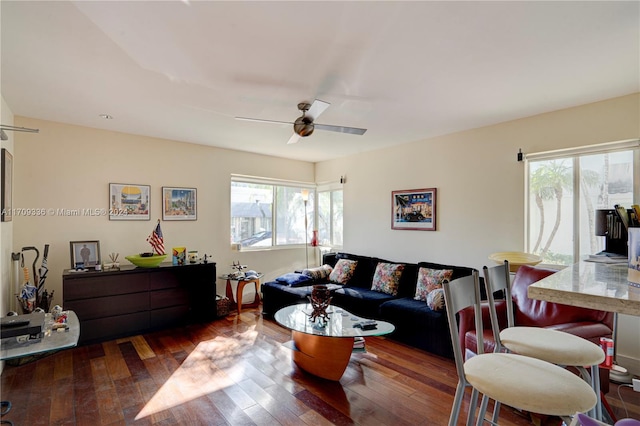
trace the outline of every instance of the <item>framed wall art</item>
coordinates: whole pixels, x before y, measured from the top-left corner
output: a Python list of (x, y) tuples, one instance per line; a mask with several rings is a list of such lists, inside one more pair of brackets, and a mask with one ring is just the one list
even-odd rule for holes
[(90, 241), (70, 241), (70, 247), (71, 269), (82, 269), (95, 268), (96, 266), (101, 264), (100, 249), (100, 243), (96, 240)]
[(429, 188), (427, 189), (420, 189), (392, 191), (392, 229), (409, 230), (415, 230), (436, 231), (436, 188)]
[(197, 188), (163, 187), (162, 187), (163, 220), (167, 221), (176, 220), (197, 220)]
[(150, 185), (127, 184), (109, 183), (109, 220), (150, 220), (150, 214), (149, 210), (150, 202)]
[(8, 222), (12, 220), (12, 154), (6, 149), (2, 147), (0, 160), (2, 173), (0, 180), (1, 190), (0, 198), (1, 197), (0, 205), (1, 211), (1, 221)]

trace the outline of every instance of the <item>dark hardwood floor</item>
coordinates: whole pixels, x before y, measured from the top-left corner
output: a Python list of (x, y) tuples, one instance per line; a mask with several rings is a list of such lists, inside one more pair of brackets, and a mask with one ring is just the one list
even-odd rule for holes
[[(1, 398), (12, 402), (13, 408), (1, 419), (12, 421), (16, 425), (149, 425), (429, 425), (447, 425), (457, 379), (453, 361), (402, 345), (386, 338), (367, 338), (367, 352), (354, 354), (345, 374), (338, 383), (322, 380), (301, 371), (291, 361), (290, 350), (281, 345), (290, 338), (290, 333), (272, 321), (263, 319), (259, 309), (244, 309), (241, 315), (231, 313), (228, 317), (206, 324), (174, 329), (65, 350), (21, 366), (6, 365), (1, 377)], [(640, 394), (621, 387), (620, 393), (628, 411), (627, 415), (617, 394), (617, 386), (613, 385), (606, 399), (618, 417), (640, 418)], [(560, 424), (554, 419), (535, 419), (506, 407), (501, 412), (501, 425)], [(468, 392), (463, 407), (465, 414), (469, 396)]]

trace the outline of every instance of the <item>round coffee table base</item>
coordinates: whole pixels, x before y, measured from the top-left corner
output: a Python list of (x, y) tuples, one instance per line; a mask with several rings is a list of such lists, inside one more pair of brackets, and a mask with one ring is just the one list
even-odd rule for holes
[(354, 340), (352, 337), (331, 337), (314, 335), (292, 331), (292, 338), (296, 347), (292, 355), (293, 361), (302, 369), (313, 375), (326, 379), (334, 381), (338, 381), (342, 376), (349, 362), (353, 348)]

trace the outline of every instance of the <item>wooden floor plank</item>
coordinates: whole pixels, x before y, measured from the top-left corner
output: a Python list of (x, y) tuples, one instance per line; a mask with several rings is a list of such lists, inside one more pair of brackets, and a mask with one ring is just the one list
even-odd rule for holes
[[(207, 396), (230, 425), (239, 426), (251, 426), (255, 424), (245, 412), (242, 407), (223, 390), (217, 390), (217, 391), (207, 394)], [(245, 408), (255, 405), (255, 402), (249, 405), (245, 405)]]
[(66, 377), (54, 381), (54, 387), (58, 390), (51, 395), (52, 403), (51, 402), (50, 421), (56, 424), (63, 423), (67, 419), (72, 419), (74, 415), (74, 400), (69, 396), (73, 394), (73, 377)]
[(131, 373), (128, 368), (127, 364), (124, 359), (117, 341), (103, 342), (103, 348), (105, 355), (104, 357), (106, 362), (107, 370), (112, 380), (117, 380), (129, 377), (131, 377)]
[(175, 424), (177, 421), (170, 410), (158, 404), (154, 398), (161, 386), (155, 383), (153, 379), (149, 378), (141, 381), (137, 381), (136, 384), (142, 397), (145, 402), (134, 418), (149, 421), (154, 424), (160, 424), (164, 422), (168, 424)]
[[(178, 424), (247, 426), (260, 425), (377, 425), (416, 425), (439, 426), (447, 423), (457, 380), (454, 361), (411, 348), (387, 338), (367, 337), (367, 352), (353, 355), (342, 378), (336, 382), (320, 379), (303, 371), (291, 361), (291, 351), (282, 345), (290, 339), (291, 333), (271, 320), (263, 318), (259, 309), (247, 309), (212, 322), (181, 327), (75, 348), (37, 359), (23, 365), (6, 365), (0, 379), (2, 398), (12, 400), (12, 411), (3, 418), (17, 425), (174, 425)], [(617, 418), (640, 418), (640, 394), (627, 387), (612, 384), (607, 399)], [(533, 424), (560, 424), (550, 419), (533, 423), (528, 414), (503, 406), (500, 422), (501, 426), (529, 426)], [(460, 425), (464, 424), (470, 394), (467, 390), (463, 399)]]
[(125, 341), (130, 341), (133, 345), (140, 359), (144, 360), (156, 356), (156, 355), (147, 342), (143, 336), (138, 335), (136, 336), (129, 337), (125, 339), (117, 339), (117, 344), (122, 343)]

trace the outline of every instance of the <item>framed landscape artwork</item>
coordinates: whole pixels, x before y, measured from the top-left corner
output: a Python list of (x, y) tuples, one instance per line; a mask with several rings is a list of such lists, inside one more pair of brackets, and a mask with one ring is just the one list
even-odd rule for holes
[(436, 231), (436, 188), (429, 188), (427, 189), (420, 189), (392, 191), (392, 229)]
[(162, 189), (163, 215), (163, 220), (167, 221), (176, 220), (197, 220), (197, 190), (193, 188), (164, 187)]
[(109, 220), (150, 220), (149, 206), (150, 204), (150, 185), (124, 184), (111, 183), (109, 193)]

